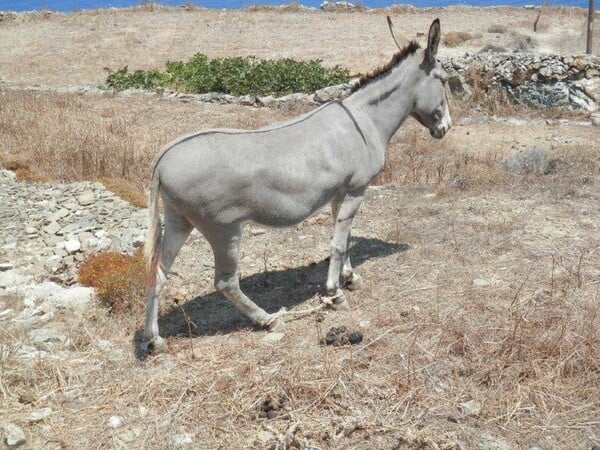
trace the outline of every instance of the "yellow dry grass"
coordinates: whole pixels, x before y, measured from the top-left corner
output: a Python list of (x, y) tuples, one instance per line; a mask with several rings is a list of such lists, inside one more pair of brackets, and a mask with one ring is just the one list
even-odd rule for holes
[[(455, 126), (443, 141), (435, 141), (411, 119), (394, 136), (380, 181), (389, 184), (372, 190), (355, 220), (354, 263), (367, 282), (365, 290), (348, 293), (352, 311), (330, 312), (289, 322), (283, 340), (271, 344), (214, 291), (208, 244), (193, 235), (177, 260), (162, 303), (161, 324), (170, 352), (143, 360), (136, 358), (142, 318), (138, 315), (110, 315), (98, 306), (86, 311), (56, 310), (50, 326), (67, 335), (67, 343), (44, 343), (45, 357), (23, 358), (23, 351), (31, 351), (27, 324), (0, 317), (0, 407), (3, 421), (18, 423), (26, 432), (30, 448), (299, 448), (491, 448), (593, 448), (600, 445), (600, 317), (598, 313), (600, 281), (600, 235), (596, 221), (599, 214), (600, 148), (595, 129), (515, 109), (506, 110), (522, 119), (516, 123), (479, 113), (469, 105), (453, 105)], [(5, 161), (25, 161), (34, 172), (59, 181), (117, 179), (123, 190), (141, 193), (149, 178), (150, 163), (162, 145), (181, 134), (207, 127), (254, 128), (296, 115), (308, 108), (299, 104), (278, 110), (167, 101), (155, 95), (82, 95), (8, 90), (0, 91), (0, 157)], [(325, 278), (332, 226), (328, 221), (312, 221), (291, 230), (269, 230), (265, 235), (245, 236), (241, 268), (243, 290), (272, 312), (282, 306), (305, 310)], [(556, 171), (547, 175), (519, 174), (502, 169), (508, 155), (538, 146), (560, 162)], [(165, 11), (152, 5), (135, 12), (82, 13), (64, 18), (65, 23), (97, 19), (97, 26), (126, 17), (136, 26)], [(359, 346), (325, 347), (317, 343), (330, 327), (342, 324), (362, 331), (366, 338)], [(24, 298), (2, 290), (0, 310), (23, 308)], [(29, 419), (31, 412), (49, 406), (53, 414), (38, 422)], [(111, 427), (109, 417), (121, 416), (123, 425)], [(55, 17), (30, 19), (51, 26)], [(131, 47), (118, 44), (121, 53), (131, 54)], [(528, 21), (535, 13), (519, 11)], [(223, 13), (226, 20), (238, 13)]]
[[(589, 219), (597, 213), (600, 149), (590, 128), (559, 124), (532, 128), (527, 137), (518, 132), (523, 125), (490, 121), (464, 105), (456, 109), (456, 126), (444, 140), (434, 141), (415, 121), (409, 120), (392, 140), (384, 181), (397, 184), (372, 193), (356, 221), (358, 255), (369, 255), (356, 268), (368, 281), (366, 290), (349, 294), (354, 310), (289, 322), (284, 339), (275, 345), (262, 343), (263, 332), (256, 332), (212, 290), (212, 274), (194, 259), (210, 251), (202, 240), (184, 248), (163, 301), (162, 322), (171, 351), (141, 363), (135, 360), (135, 330), (139, 330), (141, 316), (107, 316), (101, 308), (80, 315), (59, 311), (54, 322), (69, 338), (65, 357), (28, 360), (18, 356), (28, 332), (15, 322), (0, 331), (3, 419), (24, 424), (34, 445), (98, 446), (140, 448), (176, 447), (184, 437), (205, 447), (391, 448), (398, 444), (428, 448), (474, 448), (484, 436), (514, 445), (592, 446), (598, 425), (600, 319), (598, 314), (599, 236)], [(3, 133), (0, 142), (9, 155), (21, 155), (53, 179), (100, 179), (109, 169), (123, 175), (141, 191), (153, 153), (174, 136), (202, 126), (254, 127), (297, 114), (301, 109), (268, 110), (164, 101), (152, 95), (91, 97), (62, 94), (5, 91), (0, 98)], [(305, 224), (301, 231), (269, 231), (263, 241), (248, 244), (242, 264), (244, 290), (274, 310), (287, 300), (301, 309), (318, 287), (298, 280), (323, 279), (331, 227), (327, 221)], [(547, 176), (518, 175), (504, 171), (501, 163), (509, 154), (542, 141), (551, 142), (548, 153), (563, 160), (560, 171)], [(366, 339), (359, 347), (335, 348), (318, 346), (319, 337), (339, 323), (363, 331)], [(22, 422), (30, 411), (49, 406), (55, 412), (41, 423)], [(113, 430), (107, 423), (110, 416), (122, 416), (125, 425)], [(19, 299), (2, 297), (5, 307), (19, 305)], [(29, 113), (32, 109), (43, 112), (35, 121)], [(468, 117), (478, 125), (460, 125)], [(378, 236), (372, 245), (364, 236)], [(83, 161), (105, 161), (97, 166)], [(108, 339), (113, 349), (100, 345)]]
[(468, 32), (460, 31), (451, 31), (444, 34), (442, 41), (445, 46), (452, 47), (456, 47), (462, 44), (467, 41), (474, 39), (476, 37), (472, 33)]

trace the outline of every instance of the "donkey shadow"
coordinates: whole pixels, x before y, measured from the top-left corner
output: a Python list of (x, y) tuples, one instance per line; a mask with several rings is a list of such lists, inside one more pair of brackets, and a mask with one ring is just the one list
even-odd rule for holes
[[(317, 293), (321, 291), (327, 275), (329, 256), (321, 261), (298, 267), (253, 274), (240, 280), (240, 286), (243, 292), (258, 305), (271, 314), (283, 307), (289, 309), (310, 299)], [(214, 291), (210, 294), (195, 298), (182, 304), (173, 304), (168, 312), (159, 318), (159, 328), (162, 337), (192, 337), (225, 334), (254, 327), (253, 323), (244, 316), (218, 292)], [(386, 242), (378, 239), (359, 237), (354, 237), (352, 246), (349, 251), (355, 268), (369, 259), (387, 256), (394, 253), (403, 252), (410, 248), (407, 244)], [(143, 328), (135, 332), (134, 343), (142, 342)]]

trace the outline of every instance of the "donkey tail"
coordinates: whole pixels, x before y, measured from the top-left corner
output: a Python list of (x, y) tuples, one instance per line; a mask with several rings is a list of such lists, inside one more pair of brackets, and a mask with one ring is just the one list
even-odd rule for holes
[(149, 193), (148, 205), (149, 213), (148, 230), (144, 248), (144, 258), (149, 279), (153, 279), (156, 274), (156, 268), (158, 260), (158, 255), (157, 250), (161, 240), (161, 222), (159, 210), (159, 202), (160, 178), (156, 170), (153, 171)]

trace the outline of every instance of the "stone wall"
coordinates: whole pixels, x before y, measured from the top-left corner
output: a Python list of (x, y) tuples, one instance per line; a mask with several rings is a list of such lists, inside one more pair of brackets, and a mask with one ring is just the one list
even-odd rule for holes
[[(487, 52), (445, 59), (441, 62), (450, 76), (449, 85), (454, 96), (467, 100), (472, 96), (474, 78), (479, 83), (478, 88), (488, 92), (495, 89), (505, 92), (511, 100), (535, 108), (567, 108), (575, 110), (594, 112), (600, 109), (600, 58), (589, 55), (568, 56), (552, 54), (524, 53), (495, 53)], [(184, 94), (168, 91), (163, 92), (164, 96), (183, 101), (197, 101), (240, 104), (250, 106), (276, 107), (289, 101), (321, 104), (329, 101), (343, 98), (348, 95), (355, 80), (350, 83), (328, 87), (311, 94), (296, 93), (281, 98), (253, 96), (249, 95), (237, 97), (219, 93), (203, 94)]]
[[(554, 54), (520, 53), (478, 53), (461, 57), (449, 58), (442, 63), (450, 77), (449, 83), (452, 94), (465, 100), (471, 97), (473, 89), (481, 89), (487, 92), (493, 89), (498, 89), (506, 93), (510, 99), (534, 108), (567, 108), (592, 112), (600, 109), (600, 58), (589, 55), (581, 55), (567, 56)], [(473, 83), (479, 84), (476, 88)]]

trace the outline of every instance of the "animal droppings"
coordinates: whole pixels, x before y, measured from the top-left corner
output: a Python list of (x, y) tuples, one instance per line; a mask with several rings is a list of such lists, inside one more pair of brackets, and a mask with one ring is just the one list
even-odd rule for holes
[(347, 344), (354, 345), (359, 344), (363, 339), (363, 334), (360, 332), (348, 332), (348, 331), (346, 326), (342, 326), (338, 327), (332, 327), (327, 333), (325, 337), (320, 340), (320, 345), (331, 345), (336, 346), (349, 345)]

